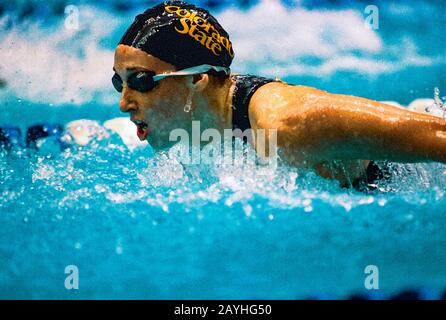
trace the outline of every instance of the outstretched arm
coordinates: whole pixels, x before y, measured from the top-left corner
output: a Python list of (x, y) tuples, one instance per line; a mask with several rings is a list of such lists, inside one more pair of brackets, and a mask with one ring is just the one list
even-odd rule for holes
[(433, 161), (446, 162), (446, 120), (426, 114), (418, 113), (401, 108), (354, 96), (332, 94), (312, 88), (302, 87), (294, 89), (298, 97), (291, 100), (289, 92), (284, 92), (283, 96), (296, 105), (289, 105), (281, 111), (277, 110), (280, 120), (270, 126), (278, 128), (278, 143), (298, 161), (307, 160), (313, 162), (335, 160), (369, 159), (378, 160), (382, 159), (399, 162), (412, 162)]

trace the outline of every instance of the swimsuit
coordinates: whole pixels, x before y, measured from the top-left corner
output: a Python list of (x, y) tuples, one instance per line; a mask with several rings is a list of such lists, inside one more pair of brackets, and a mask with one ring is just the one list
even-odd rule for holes
[(385, 181), (390, 179), (392, 170), (389, 162), (385, 161), (383, 162), (379, 162), (371, 160), (367, 167), (365, 176), (357, 179), (353, 181), (352, 185), (356, 190), (365, 192), (374, 190), (378, 187), (376, 184), (380, 181)]
[(251, 98), (255, 92), (257, 90), (262, 86), (275, 80), (262, 77), (255, 76), (249, 75), (233, 75), (230, 77), (236, 81), (235, 87), (233, 95), (232, 112), (232, 121), (233, 129), (240, 129), (242, 132), (246, 130), (252, 128), (249, 120), (248, 111), (249, 103)]

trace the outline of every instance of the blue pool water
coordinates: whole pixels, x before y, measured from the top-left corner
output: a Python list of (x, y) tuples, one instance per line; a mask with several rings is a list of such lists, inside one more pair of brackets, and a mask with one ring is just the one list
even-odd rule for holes
[[(94, 298), (209, 299), (229, 298), (290, 299), (312, 297), (345, 298), (354, 293), (371, 294), (377, 298), (384, 298), (406, 289), (417, 288), (425, 291), (428, 298), (437, 298), (446, 286), (446, 208), (446, 166), (442, 164), (393, 164), (392, 178), (370, 194), (339, 188), (336, 182), (323, 179), (314, 174), (280, 164), (276, 172), (261, 176), (255, 167), (223, 167), (216, 165), (182, 165), (166, 152), (155, 152), (148, 146), (131, 150), (112, 132), (111, 137), (61, 151), (47, 142), (39, 151), (20, 148), (0, 154), (0, 298)], [(441, 4), (434, 2), (413, 2), (410, 6), (400, 2), (381, 6), (381, 29), (357, 34), (344, 30), (336, 14), (359, 26), (362, 22), (361, 3), (342, 2), (338, 8), (328, 4), (318, 8), (312, 1), (303, 1), (300, 6), (273, 1), (248, 1), (246, 5), (233, 6), (229, 0), (215, 9), (239, 47), (239, 59), (233, 70), (272, 76), (277, 72), (287, 81), (312, 85), (332, 91), (360, 95), (379, 100), (393, 100), (405, 105), (418, 98), (431, 98), (435, 85), (446, 90), (443, 28), (445, 22)], [(81, 29), (74, 32), (63, 30), (63, 12), (55, 8), (37, 9), (25, 15), (27, 8), (2, 6), (0, 24), (0, 78), (6, 83), (0, 90), (0, 127), (18, 126), (24, 134), (29, 126), (41, 123), (66, 124), (75, 119), (93, 119), (101, 123), (120, 115), (117, 107), (118, 97), (111, 89), (110, 80), (114, 45), (134, 14), (141, 9), (140, 2), (134, 0), (134, 6), (122, 7), (119, 1), (109, 7), (89, 1), (80, 1)], [(253, 25), (244, 33), (235, 17), (254, 20), (273, 9), (277, 11), (282, 23), (292, 25), (280, 12), (291, 12), (311, 29), (321, 27), (311, 24), (316, 13), (323, 26), (329, 25), (330, 33), (306, 40), (315, 47), (309, 50), (294, 44), (290, 50), (284, 42), (263, 57), (260, 46), (249, 61), (249, 36), (265, 31)], [(379, 267), (379, 290), (370, 292), (364, 288), (365, 268), (368, 264)], [(79, 290), (67, 290), (64, 285), (68, 264), (79, 268)], [(271, 36), (264, 41), (275, 41), (274, 29), (270, 29)], [(405, 64), (395, 67), (399, 58), (404, 56)], [(415, 15), (417, 23), (408, 23)], [(350, 37), (348, 45), (341, 37)], [(36, 57), (26, 55), (32, 49)]]
[[(151, 149), (129, 152), (121, 145), (107, 142), (104, 146), (92, 146), (51, 156), (49, 150), (45, 153), (1, 156), (2, 191), (1, 208), (2, 231), (0, 238), (2, 297), (19, 298), (300, 298), (318, 293), (342, 298), (353, 292), (364, 292), (364, 267), (375, 264), (380, 269), (380, 294), (389, 294), (408, 287), (426, 287), (433, 291), (442, 289), (446, 280), (445, 265), (444, 207), (446, 203), (443, 186), (446, 182), (443, 165), (419, 166), (418, 172), (408, 173), (395, 183), (395, 189), (368, 195), (338, 188), (335, 183), (323, 180), (309, 173), (300, 175), (292, 168), (281, 167), (275, 175), (258, 177), (250, 170), (191, 167), (185, 169), (162, 154), (147, 156)], [(66, 265), (77, 265), (80, 272), (80, 289), (74, 292), (64, 289), (64, 270)], [(418, 175), (424, 175), (427, 181), (421, 181)]]

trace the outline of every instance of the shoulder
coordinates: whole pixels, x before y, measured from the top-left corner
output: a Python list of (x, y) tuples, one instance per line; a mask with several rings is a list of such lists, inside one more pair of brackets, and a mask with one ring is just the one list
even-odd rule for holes
[(295, 85), (289, 84), (285, 82), (279, 81), (275, 81), (266, 84), (260, 87), (254, 94), (251, 99), (252, 106), (260, 106), (264, 104), (272, 104), (295, 103), (304, 98), (309, 98), (312, 96), (316, 96), (329, 95), (329, 93), (325, 91), (312, 87), (300, 85)]
[(249, 112), (250, 120), (259, 127), (280, 127), (283, 122), (291, 118), (302, 117), (309, 109), (310, 104), (307, 102), (312, 96), (327, 93), (321, 90), (312, 87), (297, 85), (291, 85), (284, 82), (271, 82), (262, 86), (255, 92), (250, 101), (249, 108)]

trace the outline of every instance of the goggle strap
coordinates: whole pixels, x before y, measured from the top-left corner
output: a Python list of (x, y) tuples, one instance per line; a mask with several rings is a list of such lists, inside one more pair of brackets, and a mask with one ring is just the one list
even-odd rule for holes
[(203, 65), (197, 66), (170, 73), (157, 75), (153, 76), (153, 81), (158, 81), (165, 78), (170, 76), (187, 75), (192, 75), (197, 74), (204, 73), (210, 70), (214, 70), (217, 72), (225, 72), (223, 73), (228, 74), (230, 73), (230, 69), (225, 67), (208, 65), (209, 64), (205, 64)]

